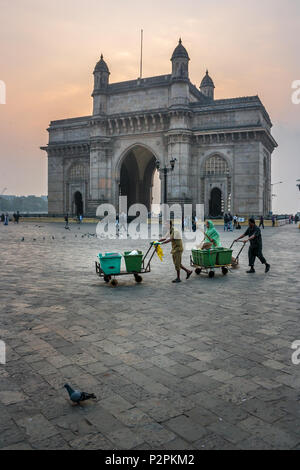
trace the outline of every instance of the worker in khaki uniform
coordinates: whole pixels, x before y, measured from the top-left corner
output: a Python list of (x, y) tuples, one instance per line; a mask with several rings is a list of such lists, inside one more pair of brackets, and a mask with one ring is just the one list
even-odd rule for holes
[(189, 279), (193, 271), (189, 270), (182, 265), (182, 261), (183, 245), (180, 235), (179, 231), (174, 229), (172, 221), (170, 221), (170, 225), (169, 230), (170, 237), (159, 240), (163, 244), (172, 243), (172, 250), (171, 252), (175, 269), (177, 273), (177, 278), (172, 281), (173, 283), (177, 283), (181, 282), (180, 275), (180, 270), (182, 269), (187, 273), (186, 279)]

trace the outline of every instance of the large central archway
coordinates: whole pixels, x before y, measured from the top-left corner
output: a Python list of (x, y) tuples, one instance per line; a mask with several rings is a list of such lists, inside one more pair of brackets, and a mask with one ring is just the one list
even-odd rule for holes
[[(156, 158), (150, 150), (140, 145), (136, 145), (129, 150), (125, 155), (122, 161), (120, 172), (120, 195), (127, 196), (127, 200), (128, 208), (135, 203), (140, 203), (145, 205), (150, 212), (153, 205), (151, 204), (160, 202), (160, 191), (157, 185), (157, 174), (155, 179), (156, 170)], [(155, 194), (153, 190), (154, 180), (156, 180), (155, 189)]]

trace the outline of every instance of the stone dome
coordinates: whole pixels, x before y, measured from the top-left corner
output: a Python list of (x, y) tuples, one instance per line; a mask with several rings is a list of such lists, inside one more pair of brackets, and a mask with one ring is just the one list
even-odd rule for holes
[(182, 44), (182, 41), (180, 37), (179, 42), (172, 55), (171, 61), (177, 58), (185, 58), (189, 60), (190, 60), (186, 49), (185, 48)]
[(100, 61), (96, 64), (94, 72), (105, 72), (109, 73), (109, 70), (107, 65), (103, 58), (103, 54), (101, 54)]
[(201, 83), (200, 88), (205, 87), (211, 87), (215, 88), (213, 80), (211, 78), (208, 73), (208, 69), (206, 72), (206, 74), (203, 79)]

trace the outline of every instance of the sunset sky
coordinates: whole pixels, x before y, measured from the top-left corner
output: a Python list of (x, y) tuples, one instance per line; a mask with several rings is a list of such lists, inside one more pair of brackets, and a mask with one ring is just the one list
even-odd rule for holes
[(273, 134), (279, 145), (273, 155), (272, 182), (285, 182), (274, 187), (273, 208), (275, 212), (300, 212), (300, 193), (296, 187), (296, 181), (300, 176), (300, 105), (291, 104), (292, 82), (300, 79), (300, 0), (164, 0), (113, 0), (109, 1), (95, 0), (0, 0), (0, 79), (6, 83), (7, 91), (6, 105), (0, 105), (0, 193), (7, 186), (6, 194), (47, 194), (47, 154), (38, 148), (47, 143), (48, 135), (46, 130), (51, 120), (91, 114), (92, 106), (93, 69), (102, 52), (111, 72), (110, 83), (137, 78), (139, 73), (140, 28), (144, 30), (144, 76), (160, 75), (171, 71), (170, 58), (180, 36), (190, 56), (190, 79), (198, 87), (207, 67), (215, 83), (216, 99), (259, 94), (273, 121)]

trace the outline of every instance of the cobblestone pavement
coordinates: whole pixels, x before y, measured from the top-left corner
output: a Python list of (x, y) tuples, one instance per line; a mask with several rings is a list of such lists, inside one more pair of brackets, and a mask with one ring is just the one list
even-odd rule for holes
[[(131, 276), (120, 278), (119, 286), (114, 289), (95, 276), (94, 262), (97, 252), (138, 248), (145, 250), (147, 241), (101, 241), (87, 235), (96, 231), (93, 225), (72, 226), (70, 231), (65, 230), (63, 224), (24, 223), (0, 227), (1, 273), (0, 338), (7, 344), (7, 364), (0, 367), (0, 449), (300, 449), (300, 365), (293, 365), (291, 343), (300, 339), (299, 270), (300, 231), (294, 226), (264, 229), (264, 255), (271, 262), (271, 271), (266, 276), (262, 265), (258, 262), (256, 275), (246, 275), (247, 263), (246, 249), (241, 258), (241, 267), (224, 277), (218, 273), (214, 279), (193, 274), (190, 280), (175, 285), (170, 282), (175, 276), (169, 246), (163, 247), (166, 255), (163, 263), (155, 256), (150, 274), (145, 275), (143, 284), (136, 284)], [(65, 382), (97, 395), (97, 400), (85, 403), (81, 406), (72, 406), (63, 387)], [(235, 235), (221, 232), (222, 240), (227, 247)], [(184, 253), (184, 263), (189, 264), (189, 252)]]

